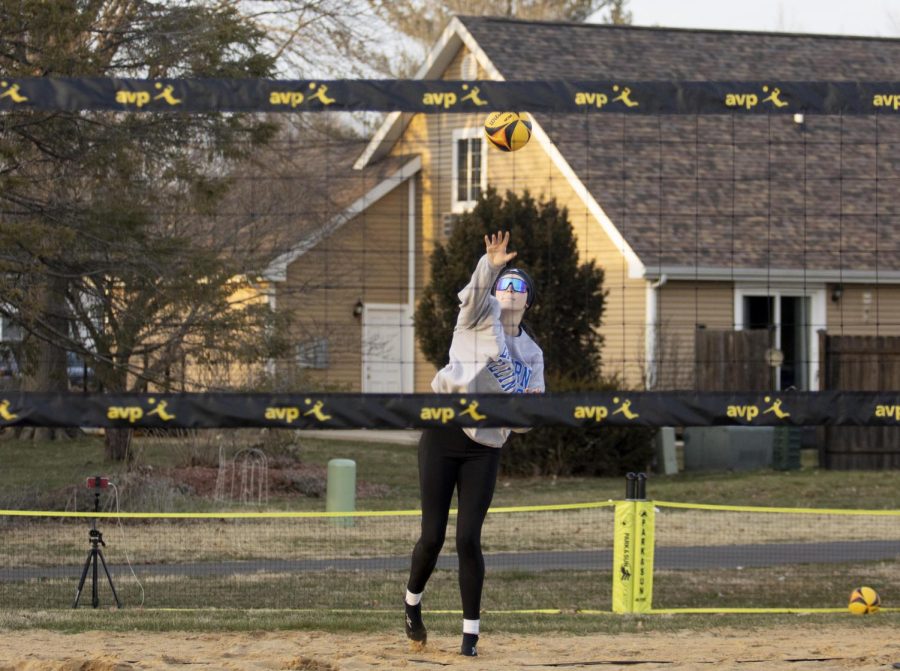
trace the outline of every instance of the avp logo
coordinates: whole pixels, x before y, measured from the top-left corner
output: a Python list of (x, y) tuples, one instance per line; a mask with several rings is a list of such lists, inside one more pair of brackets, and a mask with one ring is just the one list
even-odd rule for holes
[[(440, 421), (443, 425), (457, 417), (456, 411), (453, 407), (443, 406), (438, 407), (423, 407), (420, 412), (420, 419), (428, 421)], [(459, 417), (468, 416), (477, 422), (487, 418), (487, 415), (483, 414), (478, 411), (479, 402), (476, 400), (468, 401), (464, 398), (458, 402), (466, 408), (459, 412)]]
[(280, 406), (266, 407), (264, 415), (265, 419), (273, 421), (282, 421), (288, 424), (291, 424), (302, 416), (312, 416), (317, 422), (325, 422), (333, 417), (324, 412), (324, 401), (306, 398), (303, 403), (310, 408), (301, 414), (302, 408), (294, 406)]
[(608, 417), (609, 411), (606, 406), (582, 406), (580, 405), (575, 407), (573, 414), (574, 419), (592, 419), (599, 423)]
[(160, 400), (157, 402), (155, 398), (149, 397), (146, 402), (153, 407), (145, 413), (141, 406), (109, 406), (107, 412), (107, 418), (111, 420), (126, 420), (133, 425), (144, 417), (157, 416), (163, 421), (172, 421), (176, 416), (167, 411), (167, 400)]
[(0, 404), (0, 418), (4, 421), (14, 421), (19, 416), (9, 411), (10, 404), (10, 400), (4, 399)]
[[(728, 405), (726, 414), (729, 418), (736, 419), (742, 419), (750, 423), (760, 415), (760, 408), (756, 405)], [(768, 406), (761, 414), (767, 414), (771, 413), (781, 420), (790, 417), (790, 413), (786, 412), (782, 409), (782, 399), (774, 399), (769, 396), (765, 396), (763, 400)]]
[(423, 97), (422, 104), (449, 109), (459, 103), (470, 101), (474, 106), (480, 107), (489, 103), (480, 97), (480, 88), (476, 86), (470, 88), (468, 84), (462, 84), (461, 88), (463, 92), (469, 92), (460, 97), (454, 92), (426, 92)]
[[(592, 105), (599, 109), (601, 109), (609, 103), (620, 102), (628, 108), (639, 106), (639, 102), (631, 99), (632, 90), (628, 87), (623, 87), (617, 84), (612, 86), (612, 94), (603, 91), (587, 92), (578, 91), (575, 95), (575, 104), (579, 106), (588, 106)], [(611, 98), (610, 95), (619, 93)]]
[(292, 108), (296, 108), (306, 102), (313, 100), (318, 100), (323, 106), (327, 106), (335, 102), (336, 98), (332, 98), (327, 95), (328, 86), (324, 84), (318, 84), (315, 82), (310, 82), (308, 86), (309, 91), (305, 93), (301, 91), (274, 91), (270, 93), (269, 100), (270, 104), (276, 106), (284, 106)]
[(283, 421), (289, 424), (297, 420), (300, 415), (300, 408), (288, 406), (284, 407), (280, 406), (276, 406), (272, 407), (267, 407), (265, 410), (264, 416), (266, 420), (275, 421)]
[(624, 415), (628, 419), (635, 419), (639, 417), (638, 414), (631, 411), (631, 401), (626, 399), (621, 400), (617, 397), (613, 397), (613, 404), (621, 404), (613, 413), (613, 415), (620, 414)]
[(733, 108), (743, 108), (749, 110), (755, 108), (758, 104), (771, 103), (775, 108), (781, 108), (790, 104), (780, 98), (781, 92), (779, 88), (763, 85), (761, 89), (763, 94), (769, 94), (764, 97), (760, 98), (759, 94), (750, 92), (740, 93), (727, 93), (725, 97), (725, 106)]
[(0, 95), (0, 99), (5, 98), (9, 98), (15, 103), (22, 103), (28, 101), (28, 98), (23, 95), (19, 92), (19, 84), (10, 84), (6, 81), (0, 81), (0, 89), (4, 89)]
[(875, 94), (873, 98), (873, 107), (880, 108), (890, 108), (896, 111), (900, 109), (900, 93), (883, 93), (881, 94)]
[[(887, 419), (892, 419), (896, 421), (900, 421), (900, 405), (876, 405), (873, 417)], [(0, 409), (2, 409), (1, 405)]]
[(159, 82), (154, 84), (154, 88), (160, 92), (153, 96), (151, 91), (127, 91), (121, 90), (116, 92), (115, 102), (128, 106), (131, 105), (140, 108), (148, 104), (152, 101), (163, 100), (170, 106), (175, 106), (181, 104), (183, 100), (174, 96), (174, 85), (166, 85)]
[[(601, 405), (594, 406), (576, 406), (573, 412), (574, 419), (584, 419), (593, 420), (597, 423), (603, 422), (606, 418), (610, 416), (609, 407)], [(615, 415), (620, 414), (630, 420), (638, 418), (640, 415), (631, 410), (631, 400), (617, 397), (614, 397), (612, 403), (619, 406), (610, 414)]]

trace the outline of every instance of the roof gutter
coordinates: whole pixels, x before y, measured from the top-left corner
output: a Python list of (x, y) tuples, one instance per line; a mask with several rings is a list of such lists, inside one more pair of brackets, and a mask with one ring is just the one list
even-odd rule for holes
[(756, 282), (768, 284), (780, 284), (789, 283), (800, 284), (823, 283), (900, 283), (900, 271), (864, 270), (816, 270), (769, 268), (748, 268), (669, 266), (645, 267), (643, 278), (651, 282), (684, 281), (727, 281)]

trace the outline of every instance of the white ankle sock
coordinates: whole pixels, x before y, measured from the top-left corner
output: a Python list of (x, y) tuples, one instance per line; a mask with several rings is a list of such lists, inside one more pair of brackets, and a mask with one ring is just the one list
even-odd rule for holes
[(418, 605), (421, 601), (423, 593), (414, 594), (407, 589), (406, 594), (405, 601), (408, 605), (413, 606)]
[(463, 619), (463, 633), (467, 634), (471, 634), (478, 635), (480, 628), (480, 619), (471, 620), (467, 619)]

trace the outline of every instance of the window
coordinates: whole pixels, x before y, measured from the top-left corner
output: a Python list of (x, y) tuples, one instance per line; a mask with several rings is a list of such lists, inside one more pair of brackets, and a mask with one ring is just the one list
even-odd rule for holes
[(320, 369), (324, 369), (328, 367), (328, 341), (324, 338), (316, 338), (304, 342), (297, 345), (297, 363), (300, 368)]
[(482, 190), (486, 188), (486, 143), (482, 140), (480, 128), (458, 129), (453, 134), (454, 141), (453, 148), (452, 210), (456, 213), (464, 212), (470, 210), (481, 195)]
[(451, 237), (454, 229), (459, 218), (459, 214), (449, 213), (443, 213), (441, 221), (441, 232), (442, 238), (446, 240)]
[(18, 342), (22, 340), (22, 334), (21, 327), (8, 319), (4, 317), (0, 317), (0, 342)]
[(478, 64), (477, 59), (473, 53), (468, 53), (461, 59), (460, 66), (460, 79), (466, 81), (475, 80), (478, 75)]

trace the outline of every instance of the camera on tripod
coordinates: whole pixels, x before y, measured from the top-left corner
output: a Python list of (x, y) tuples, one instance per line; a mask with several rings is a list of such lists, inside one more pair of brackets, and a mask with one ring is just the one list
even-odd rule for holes
[[(96, 609), (99, 605), (98, 582), (98, 562), (102, 566), (117, 606), (121, 609), (122, 605), (119, 598), (100, 546), (106, 546), (101, 533), (97, 528), (97, 517), (92, 519), (89, 535), (90, 548), (81, 575), (72, 608), (77, 608), (79, 601), (88, 573), (92, 569), (92, 606)], [(107, 489), (110, 485), (109, 478), (101, 476), (87, 477), (86, 486), (94, 491), (94, 513), (100, 513), (100, 500), (101, 490)]]

